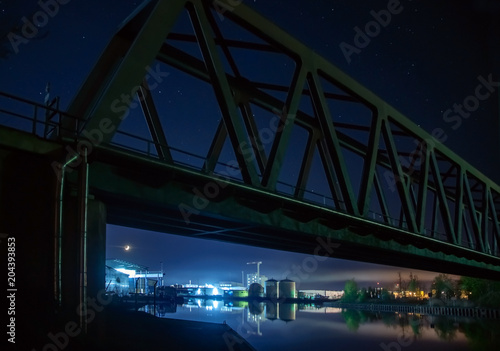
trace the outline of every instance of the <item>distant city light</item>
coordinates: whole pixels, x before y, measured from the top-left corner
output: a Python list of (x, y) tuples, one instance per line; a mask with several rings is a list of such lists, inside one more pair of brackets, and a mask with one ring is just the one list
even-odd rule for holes
[(134, 278), (136, 274), (136, 272), (135, 270), (131, 270), (123, 268), (116, 268), (116, 270), (122, 273), (129, 275), (130, 278)]

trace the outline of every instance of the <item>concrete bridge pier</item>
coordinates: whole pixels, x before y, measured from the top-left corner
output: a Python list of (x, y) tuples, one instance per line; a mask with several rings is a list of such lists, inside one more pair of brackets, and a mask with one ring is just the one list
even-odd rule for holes
[[(52, 165), (52, 161), (62, 159), (61, 152), (46, 154), (0, 149), (0, 233), (4, 234), (0, 244), (3, 253), (7, 252), (8, 237), (15, 241), (15, 285), (9, 288), (15, 289), (15, 308), (16, 344), (31, 349), (40, 350), (50, 343), (60, 348), (75, 339), (80, 339), (86, 335), (86, 329), (90, 336), (102, 329), (96, 317), (105, 301), (104, 288), (106, 209), (104, 204), (88, 195), (86, 207), (81, 187), (84, 183), (82, 168), (72, 170), (64, 183), (62, 202), (62, 214), (59, 219), (60, 200), (58, 193), (61, 184)], [(82, 228), (86, 228), (86, 240), (82, 240)], [(93, 305), (82, 310), (90, 301)]]

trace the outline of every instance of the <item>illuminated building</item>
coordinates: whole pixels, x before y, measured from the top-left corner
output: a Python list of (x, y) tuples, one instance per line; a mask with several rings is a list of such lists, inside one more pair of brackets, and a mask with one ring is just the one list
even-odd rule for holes
[(263, 275), (260, 275), (260, 274), (256, 272), (256, 273), (247, 274), (247, 288), (249, 288), (251, 284), (255, 283), (259, 284), (263, 286), (266, 281), (268, 280), (267, 276)]

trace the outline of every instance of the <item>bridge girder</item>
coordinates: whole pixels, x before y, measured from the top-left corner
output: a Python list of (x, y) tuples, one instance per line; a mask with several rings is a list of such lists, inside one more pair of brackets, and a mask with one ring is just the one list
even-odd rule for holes
[[(432, 243), (436, 240), (464, 250), (478, 252), (485, 257), (499, 257), (498, 243), (500, 238), (500, 187), (438, 141), (440, 135), (430, 135), (370, 91), (269, 21), (242, 4), (230, 7), (231, 2), (194, 0), (160, 1), (148, 1), (126, 21), (111, 41), (69, 108), (69, 114), (78, 118), (66, 117), (61, 121), (61, 137), (64, 142), (70, 139), (78, 143), (99, 129), (102, 137), (100, 141), (91, 140), (95, 150), (113, 147), (116, 136), (122, 132), (119, 127), (132, 105), (132, 99), (122, 100), (123, 94), (137, 95), (151, 134), (148, 146), (155, 147), (156, 153), (138, 149), (153, 161), (183, 168), (175, 156), (164, 131), (171, 117), (162, 115), (151, 92), (150, 76), (162, 74), (151, 70), (154, 62), (169, 66), (212, 86), (220, 115), (207, 117), (221, 120), (203, 159), (203, 165), (194, 170), (201, 175), (220, 176), (221, 152), (228, 139), (237, 165), (224, 165), (238, 174), (231, 181), (251, 189), (264, 200), (267, 196), (283, 196), (302, 204), (306, 209), (313, 201), (318, 208), (336, 212), (340, 216), (356, 218), (362, 223), (369, 222), (375, 232), (389, 228), (391, 233), (418, 241)], [(234, 49), (284, 57), (296, 65), (288, 84), (253, 80), (244, 75)], [(307, 141), (299, 160), (300, 168), (289, 191), (282, 194), (282, 176), (287, 172), (284, 160), (294, 144), (294, 128), (307, 133)], [(252, 111), (258, 107), (278, 119), (270, 150), (266, 151)], [(228, 39), (217, 20), (221, 3), (225, 4), (224, 19), (252, 34), (258, 41)], [(329, 193), (322, 195), (323, 203), (318, 205), (310, 186), (315, 158), (319, 157)], [(182, 14), (187, 14), (192, 24), (192, 34), (174, 32), (175, 23)], [(178, 43), (195, 43), (202, 54), (198, 56), (179, 47)], [(338, 114), (345, 111), (354, 111), (352, 119), (345, 121)], [(363, 164), (357, 168), (351, 167), (355, 158)], [(301, 106), (304, 100), (310, 101), (311, 110)]]

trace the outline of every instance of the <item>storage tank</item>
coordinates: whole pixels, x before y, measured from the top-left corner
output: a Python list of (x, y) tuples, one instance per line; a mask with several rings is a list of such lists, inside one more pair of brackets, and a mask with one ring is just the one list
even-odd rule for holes
[(274, 320), (278, 319), (279, 311), (279, 303), (271, 302), (267, 301), (265, 307), (265, 311), (266, 311), (265, 315), (266, 319), (270, 320)]
[(278, 299), (279, 297), (279, 283), (277, 280), (273, 279), (270, 279), (265, 282), (265, 287), (266, 297), (272, 299)]
[(279, 319), (284, 321), (286, 322), (293, 321), (296, 319), (296, 315), (297, 305), (296, 303), (282, 303), (284, 304), (280, 304), (279, 311)]
[(264, 287), (261, 285), (257, 283), (254, 283), (250, 285), (248, 291), (248, 296), (251, 297), (263, 297), (264, 295)]
[(280, 298), (295, 298), (297, 297), (296, 292), (296, 283), (293, 281), (288, 279), (284, 279), (279, 282), (279, 294)]

